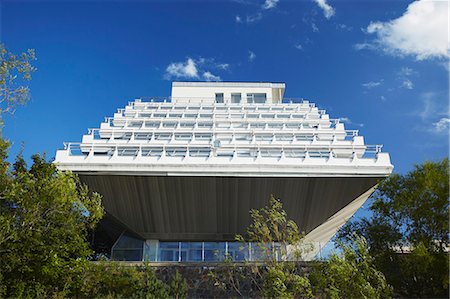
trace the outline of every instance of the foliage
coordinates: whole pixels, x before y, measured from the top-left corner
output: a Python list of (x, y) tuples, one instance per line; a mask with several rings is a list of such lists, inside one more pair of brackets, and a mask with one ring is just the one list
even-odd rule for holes
[[(297, 224), (293, 221), (287, 219), (287, 214), (283, 209), (281, 201), (272, 196), (268, 200), (268, 205), (258, 210), (252, 209), (250, 213), (252, 221), (247, 230), (247, 234), (246, 238), (240, 235), (236, 235), (236, 240), (244, 243), (250, 241), (253, 245), (258, 244), (262, 257), (265, 262), (263, 266), (248, 263), (248, 261), (245, 266), (233, 264), (230, 260), (225, 261), (229, 266), (219, 268), (211, 277), (216, 280), (216, 285), (224, 289), (233, 290), (237, 295), (241, 296), (246, 295), (258, 297), (267, 297), (271, 298), (286, 297), (290, 298), (297, 297), (308, 298), (312, 297), (311, 287), (308, 279), (305, 275), (303, 269), (296, 263), (287, 261), (287, 247), (291, 245), (293, 250), (300, 246), (302, 235), (299, 231)], [(251, 271), (245, 271), (246, 267), (251, 269)]]
[(185, 279), (182, 279), (177, 271), (170, 284), (167, 284), (157, 278), (154, 269), (146, 264), (139, 266), (130, 265), (125, 263), (107, 261), (109, 262), (102, 261), (100, 262), (90, 263), (82, 275), (82, 284), (77, 293), (72, 296), (87, 298), (182, 298), (186, 298), (187, 292), (187, 285)]
[(390, 297), (392, 292), (391, 288), (387, 283), (383, 273), (377, 270), (374, 265), (372, 256), (370, 256), (366, 240), (354, 234), (352, 238), (353, 245), (347, 245), (343, 243), (339, 244), (341, 254), (333, 253), (329, 259), (317, 265), (310, 276), (317, 293), (322, 293), (328, 298), (385, 298)]
[(449, 201), (449, 162), (447, 158), (437, 162), (426, 162), (421, 165), (417, 165), (413, 170), (405, 175), (395, 174), (379, 184), (378, 188), (373, 197), (373, 202), (370, 209), (373, 213), (372, 218), (359, 220), (348, 224), (339, 233), (338, 237), (341, 241), (347, 242), (352, 231), (364, 236), (368, 242), (371, 254), (377, 267), (385, 274), (388, 281), (394, 288), (395, 292), (403, 296), (416, 297), (448, 297), (449, 278), (448, 273), (449, 266), (447, 249), (449, 245), (449, 220), (448, 215)]
[[(247, 234), (246, 238), (240, 235), (236, 235), (236, 241), (243, 242), (252, 242), (258, 244), (259, 248), (263, 254), (263, 258), (270, 262), (274, 262), (277, 260), (286, 260), (288, 247), (296, 252), (297, 256), (301, 255), (300, 251), (302, 247), (301, 241), (304, 235), (299, 232), (297, 224), (293, 221), (287, 219), (287, 214), (284, 210), (280, 200), (271, 195), (268, 202), (268, 205), (258, 210), (253, 208), (250, 212), (250, 214), (252, 221), (247, 230)], [(280, 256), (277, 257), (275, 253), (276, 247), (275, 242), (279, 248), (277, 252)]]
[(169, 297), (177, 299), (186, 298), (188, 288), (186, 280), (182, 278), (178, 271), (178, 269), (175, 274), (175, 275), (170, 283), (169, 292)]
[(11, 169), (6, 159), (8, 143), (1, 139), (0, 144), (0, 261), (0, 270), (3, 295), (17, 297), (35, 297), (64, 296), (79, 284), (79, 275), (83, 270), (89, 256), (92, 252), (86, 239), (89, 230), (93, 228), (103, 215), (100, 195), (88, 191), (87, 187), (81, 184), (76, 176), (69, 172), (59, 172), (54, 165), (45, 161), (44, 157), (37, 155), (32, 156), (33, 164), (29, 169), (24, 160), (19, 156)]
[(29, 88), (24, 84), (31, 79), (31, 74), (36, 71), (36, 68), (30, 63), (36, 59), (35, 53), (33, 49), (29, 49), (26, 53), (21, 53), (19, 56), (11, 52), (2, 44), (0, 44), (0, 118), (5, 113), (13, 113), (16, 107), (16, 106), (25, 104), (29, 100), (30, 94)]

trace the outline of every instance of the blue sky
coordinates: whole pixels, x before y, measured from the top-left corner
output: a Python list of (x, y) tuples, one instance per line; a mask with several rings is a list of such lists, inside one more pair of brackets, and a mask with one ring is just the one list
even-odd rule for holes
[(3, 135), (13, 142), (12, 153), (17, 153), (23, 141), (25, 158), (36, 152), (46, 152), (51, 159), (64, 141), (79, 141), (89, 127), (97, 127), (102, 120), (136, 97), (170, 95), (171, 80), (275, 81), (287, 82), (286, 97), (307, 98), (328, 111), (333, 118), (341, 118), (349, 129), (359, 129), (368, 144), (383, 144), (385, 151), (389, 152), (396, 172), (404, 173), (423, 160), (438, 160), (448, 155), (449, 95), (447, 21), (448, 2), (442, 1), (350, 1), (314, 0), (159, 1), (15, 1), (1, 0), (1, 40), (11, 51), (20, 52), (34, 47), (38, 58), (36, 62), (37, 70), (31, 83), (32, 100), (7, 119)]

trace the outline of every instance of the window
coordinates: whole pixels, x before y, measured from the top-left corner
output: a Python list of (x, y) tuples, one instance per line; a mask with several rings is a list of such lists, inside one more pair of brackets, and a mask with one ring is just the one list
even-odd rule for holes
[(190, 122), (182, 123), (184, 122), (180, 123), (180, 127), (183, 128), (193, 128), (195, 127), (195, 123)]
[(177, 124), (176, 122), (164, 122), (163, 125), (164, 128), (176, 128)]
[(222, 93), (216, 93), (215, 96), (216, 103), (224, 103), (224, 94)]
[(256, 142), (257, 141), (272, 141), (273, 139), (273, 135), (265, 134), (267, 135), (260, 135), (259, 134), (255, 135)]
[(247, 103), (266, 103), (266, 93), (249, 93), (251, 94), (247, 94)]
[(173, 157), (185, 157), (186, 155), (187, 149), (185, 148), (167, 148), (166, 151), (166, 156)]
[(250, 128), (265, 128), (266, 124), (264, 123), (252, 123), (251, 125), (250, 123)]
[(208, 148), (191, 148), (189, 151), (190, 156), (195, 157), (209, 157), (210, 155), (210, 149)]
[(155, 139), (158, 140), (170, 140), (172, 136), (170, 133), (158, 133), (156, 134), (155, 135)]
[(235, 140), (238, 141), (251, 141), (252, 139), (253, 138), (249, 135), (245, 134), (238, 134), (236, 135), (235, 136)]
[(160, 157), (162, 155), (163, 149), (162, 147), (153, 148), (147, 147), (143, 147), (142, 150), (142, 156), (147, 156)]
[(160, 125), (160, 123), (158, 122), (145, 122), (145, 127), (156, 128), (158, 128)]
[(212, 134), (204, 133), (196, 133), (195, 135), (195, 139), (198, 140), (203, 140), (210, 141), (212, 138)]
[(116, 150), (118, 151), (118, 156), (136, 156), (138, 152), (139, 149), (136, 147), (128, 147), (130, 148), (124, 147), (120, 147)]
[(190, 141), (192, 139), (192, 135), (190, 134), (175, 134), (175, 140), (179, 140)]
[(213, 124), (208, 122), (203, 122), (205, 123), (198, 123), (197, 126), (199, 128), (212, 128)]
[(239, 93), (232, 93), (231, 96), (231, 103), (240, 103), (241, 101), (241, 94)]
[(134, 135), (135, 140), (150, 140), (152, 137), (152, 133), (135, 133), (135, 137)]

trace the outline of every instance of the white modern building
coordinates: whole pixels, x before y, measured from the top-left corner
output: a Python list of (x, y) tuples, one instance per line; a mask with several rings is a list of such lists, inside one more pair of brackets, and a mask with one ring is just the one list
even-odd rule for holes
[(309, 101), (284, 99), (285, 83), (205, 82), (172, 82), (172, 97), (136, 99), (82, 137), (81, 143), (66, 143), (64, 149), (57, 151), (55, 162), (59, 169), (73, 171), (93, 190), (102, 194), (107, 216), (103, 223), (102, 235), (108, 236), (114, 259), (161, 261), (213, 261), (228, 253), (236, 260), (255, 259), (256, 254), (250, 245), (244, 248), (233, 241), (236, 234), (244, 234), (250, 221), (249, 209), (263, 207), (271, 194), (281, 199), (288, 214), (306, 234), (306, 240), (316, 245), (312, 255), (318, 252), (369, 197), (379, 181), (389, 175), (393, 169), (388, 153), (381, 152), (381, 145), (367, 145), (356, 130), (346, 130), (345, 126)]

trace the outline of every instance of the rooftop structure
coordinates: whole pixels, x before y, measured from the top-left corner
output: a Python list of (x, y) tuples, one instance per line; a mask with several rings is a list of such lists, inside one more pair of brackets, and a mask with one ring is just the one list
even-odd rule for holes
[[(207, 251), (215, 248), (229, 254), (236, 244), (232, 243), (235, 234), (244, 234), (249, 221), (249, 209), (263, 207), (271, 193), (281, 199), (288, 214), (306, 234), (306, 240), (316, 245), (313, 255), (320, 249), (369, 197), (379, 180), (392, 172), (389, 154), (381, 151), (381, 145), (366, 145), (357, 130), (346, 130), (344, 125), (307, 100), (284, 99), (285, 83), (195, 82), (172, 82), (172, 97), (137, 99), (100, 124), (100, 128), (90, 129), (80, 143), (66, 143), (64, 149), (57, 151), (55, 162), (59, 169), (73, 171), (92, 189), (102, 194), (107, 215), (104, 233), (114, 240), (113, 257), (120, 259), (143, 259), (151, 261), (180, 260), (206, 261)], [(246, 248), (248, 252), (239, 254), (234, 249), (235, 259), (252, 257), (252, 248)]]

